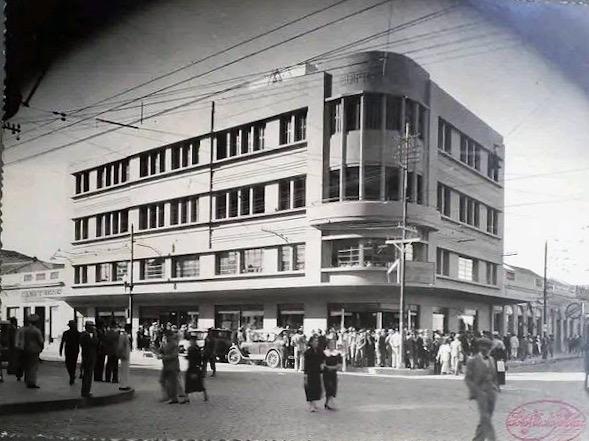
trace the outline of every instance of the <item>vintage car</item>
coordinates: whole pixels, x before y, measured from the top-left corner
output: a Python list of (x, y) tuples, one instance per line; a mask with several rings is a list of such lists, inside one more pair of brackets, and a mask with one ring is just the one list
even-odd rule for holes
[(286, 329), (278, 328), (272, 331), (262, 330), (253, 330), (249, 332), (247, 341), (238, 345), (234, 344), (227, 355), (227, 359), (230, 364), (236, 365), (243, 361), (260, 361), (265, 362), (267, 366), (274, 368), (282, 366), (283, 357), (293, 358), (291, 353), (287, 350), (291, 348), (285, 345), (288, 340), (292, 331)]
[[(218, 361), (227, 361), (227, 355), (231, 346), (231, 331), (227, 329), (216, 329), (212, 329), (212, 336), (214, 343), (215, 356)], [(188, 332), (197, 332), (197, 345), (202, 349), (204, 348), (205, 340), (207, 336), (208, 330), (199, 329), (197, 330), (189, 330)], [(186, 338), (180, 340), (179, 345), (179, 352), (181, 355), (186, 353), (189, 345), (189, 335), (186, 335)]]

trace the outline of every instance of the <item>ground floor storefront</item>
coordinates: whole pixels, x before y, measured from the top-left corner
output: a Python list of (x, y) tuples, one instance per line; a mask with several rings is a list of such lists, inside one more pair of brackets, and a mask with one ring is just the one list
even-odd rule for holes
[[(212, 327), (235, 330), (241, 327), (253, 329), (272, 329), (278, 327), (303, 328), (306, 334), (318, 329), (326, 330), (330, 328), (383, 329), (399, 329), (400, 316), (399, 287), (383, 286), (339, 286), (242, 291), (232, 291), (208, 293), (166, 293), (134, 294), (130, 303), (127, 295), (71, 297), (67, 301), (87, 320), (93, 320), (123, 322), (129, 320), (129, 304), (132, 305), (131, 321), (134, 329), (157, 322), (180, 326), (184, 324), (204, 329)], [(424, 329), (445, 332), (472, 330), (479, 331), (491, 331), (493, 307), (497, 302), (497, 298), (425, 288), (407, 288), (405, 300), (405, 326), (411, 329)]]

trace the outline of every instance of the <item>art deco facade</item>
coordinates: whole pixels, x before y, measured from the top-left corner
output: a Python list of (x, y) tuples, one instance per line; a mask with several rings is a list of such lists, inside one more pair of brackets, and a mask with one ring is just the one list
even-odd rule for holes
[(399, 320), (399, 285), (394, 271), (388, 279), (387, 269), (399, 256), (385, 240), (398, 237), (402, 211), (398, 140), (407, 126), (413, 138), (412, 158), (408, 175), (408, 222), (421, 239), (408, 250), (406, 281), (413, 328), (457, 330), (466, 327), (491, 329), (494, 306), (513, 302), (502, 291), (503, 215), (503, 146), (501, 136), (430, 80), (428, 73), (408, 57), (391, 53), (367, 52), (306, 68), (305, 74), (236, 91), (223, 107), (211, 112), (211, 130), (169, 145), (132, 150), (114, 162), (91, 162), (73, 170), (72, 188), (75, 217), (72, 221), (72, 251), (75, 255), (69, 276), (73, 286), (64, 298), (86, 317), (126, 319), (130, 276), (130, 229), (134, 228), (133, 299), (133, 324), (158, 320), (182, 323), (197, 319), (199, 327), (303, 325), (308, 330), (342, 324), (361, 327), (396, 327)]

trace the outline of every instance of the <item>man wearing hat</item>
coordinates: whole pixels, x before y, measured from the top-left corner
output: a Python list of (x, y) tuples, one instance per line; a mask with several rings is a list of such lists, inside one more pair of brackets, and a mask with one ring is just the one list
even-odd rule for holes
[(68, 325), (69, 329), (63, 333), (60, 345), (59, 352), (60, 358), (62, 355), (65, 347), (65, 364), (70, 380), (69, 384), (73, 385), (75, 381), (76, 371), (76, 366), (79, 352), (80, 338), (80, 334), (77, 328), (76, 322), (73, 320), (69, 320)]
[(93, 321), (87, 321), (85, 324), (85, 331), (80, 334), (80, 343), (82, 354), (82, 362), (81, 366), (82, 374), (82, 386), (81, 393), (82, 397), (91, 397), (91, 392), (90, 394), (97, 356), (99, 341), (96, 328)]
[(28, 323), (23, 332), (24, 346), (23, 356), (24, 358), (24, 375), (27, 388), (31, 388), (38, 389), (37, 378), (39, 363), (39, 355), (42, 351), (44, 346), (44, 339), (37, 325), (39, 317), (34, 314), (28, 317)]
[(491, 421), (493, 412), (495, 407), (497, 390), (495, 362), (489, 355), (490, 350), (492, 346), (492, 341), (487, 338), (482, 338), (478, 340), (478, 353), (467, 361), (465, 380), (469, 391), (469, 399), (473, 399), (477, 401), (480, 418), (473, 441), (482, 441), (486, 440), (495, 441), (495, 433)]

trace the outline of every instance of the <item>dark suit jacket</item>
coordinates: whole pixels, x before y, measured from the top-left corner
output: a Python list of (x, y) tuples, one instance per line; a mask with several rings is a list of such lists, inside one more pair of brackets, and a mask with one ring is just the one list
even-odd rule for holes
[(492, 394), (494, 395), (496, 391), (496, 378), (495, 361), (490, 355), (488, 358), (488, 364), (487, 364), (480, 353), (467, 360), (465, 379), (470, 395), (470, 399), (475, 399), (485, 395)]
[(82, 351), (82, 364), (95, 364), (96, 361), (98, 348), (99, 344), (99, 340), (96, 332), (91, 336), (87, 331), (83, 331), (80, 336), (80, 344)]

